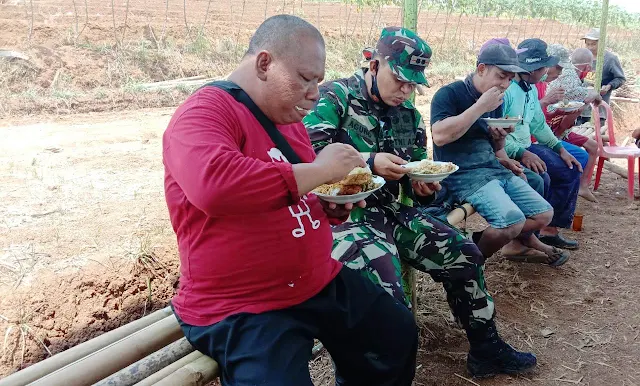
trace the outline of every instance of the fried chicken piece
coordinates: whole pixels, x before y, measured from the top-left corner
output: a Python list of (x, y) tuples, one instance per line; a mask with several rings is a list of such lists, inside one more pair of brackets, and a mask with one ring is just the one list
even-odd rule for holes
[(372, 179), (372, 174), (369, 168), (355, 167), (340, 183), (343, 185), (365, 185), (369, 183)]
[(342, 184), (339, 192), (338, 195), (351, 195), (361, 193), (363, 189), (362, 185), (346, 185)]

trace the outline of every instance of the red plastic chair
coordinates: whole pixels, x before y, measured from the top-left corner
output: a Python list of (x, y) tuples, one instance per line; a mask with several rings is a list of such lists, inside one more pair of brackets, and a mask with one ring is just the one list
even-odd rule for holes
[[(596, 177), (594, 186), (594, 190), (598, 189), (600, 182), (601, 175), (605, 159), (614, 158), (626, 158), (628, 161), (628, 196), (632, 201), (634, 198), (634, 179), (635, 159), (638, 158), (638, 168), (640, 172), (640, 148), (616, 146), (614, 133), (613, 114), (610, 107), (607, 103), (603, 102), (600, 104), (605, 108), (607, 115), (607, 131), (609, 139), (609, 146), (604, 146), (601, 133), (600, 115), (599, 108), (593, 104), (591, 106), (594, 119), (596, 141), (598, 145), (598, 159)], [(638, 179), (640, 185), (640, 174)]]

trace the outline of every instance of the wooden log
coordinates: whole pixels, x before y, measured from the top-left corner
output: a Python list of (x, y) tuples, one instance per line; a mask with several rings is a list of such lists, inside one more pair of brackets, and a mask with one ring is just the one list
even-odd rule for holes
[(198, 351), (194, 351), (186, 356), (172, 363), (156, 372), (152, 374), (148, 377), (137, 383), (133, 386), (150, 386), (154, 385), (174, 372), (186, 365), (198, 359), (204, 355)]
[(188, 341), (185, 337), (177, 341), (172, 343), (119, 371), (96, 383), (94, 386), (131, 386), (141, 381), (165, 367), (173, 363), (196, 350)]
[(175, 316), (171, 315), (124, 338), (86, 356), (30, 384), (32, 386), (49, 386), (53, 385), (76, 386), (83, 386), (94, 383), (122, 369), (184, 336)]
[(612, 96), (611, 99), (611, 100), (616, 101), (626, 102), (635, 103), (640, 103), (640, 99), (636, 98), (629, 98)]
[(624, 178), (624, 179), (628, 179), (628, 169), (625, 168), (615, 164), (609, 161), (605, 160), (604, 163), (604, 168)]
[(155, 386), (202, 386), (215, 379), (219, 373), (219, 366), (214, 360), (207, 356), (204, 355), (193, 362), (189, 363), (155, 384)]
[(166, 83), (153, 84), (147, 84), (137, 85), (137, 88), (144, 90), (154, 90), (175, 88), (180, 86), (187, 87), (193, 86), (197, 87), (216, 80), (220, 80), (217, 78), (207, 78), (209, 79), (204, 79), (187, 81)]
[(142, 318), (129, 323), (69, 349), (6, 377), (0, 381), (0, 386), (24, 385), (37, 380), (94, 352), (101, 349), (165, 318), (173, 314), (170, 307), (166, 307)]

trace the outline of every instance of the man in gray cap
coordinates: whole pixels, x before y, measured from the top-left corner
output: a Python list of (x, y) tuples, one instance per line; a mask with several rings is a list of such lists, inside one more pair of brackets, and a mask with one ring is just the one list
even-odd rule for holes
[[(605, 50), (604, 59), (601, 88), (600, 92), (605, 102), (609, 103), (612, 92), (622, 86), (626, 81), (623, 69), (617, 56), (609, 50)], [(600, 28), (591, 28), (582, 39), (585, 43), (585, 47), (591, 51), (593, 55), (593, 71), (582, 74), (584, 81), (591, 84), (595, 84), (595, 75), (596, 61), (599, 44), (606, 44), (600, 38)], [(580, 123), (586, 122), (590, 121), (591, 115), (591, 111), (588, 107), (581, 116)], [(605, 116), (603, 113), (601, 117)]]

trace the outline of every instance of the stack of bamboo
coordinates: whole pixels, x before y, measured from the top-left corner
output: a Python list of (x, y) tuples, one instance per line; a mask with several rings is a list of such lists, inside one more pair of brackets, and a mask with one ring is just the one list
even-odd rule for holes
[(140, 319), (113, 330), (31, 366), (0, 380), (0, 386), (32, 385), (37, 386), (82, 386), (96, 384), (101, 386), (112, 385), (169, 385), (173, 386), (194, 385), (204, 385), (218, 377), (219, 368), (215, 361), (197, 351), (187, 342), (171, 309), (167, 307)]

